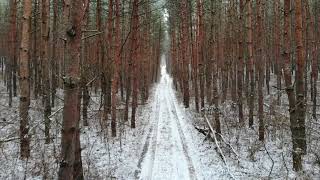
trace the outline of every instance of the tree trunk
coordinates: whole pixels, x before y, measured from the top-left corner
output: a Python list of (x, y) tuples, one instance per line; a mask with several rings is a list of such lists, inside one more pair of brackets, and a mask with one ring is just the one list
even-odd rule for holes
[(197, 0), (198, 18), (198, 23), (197, 46), (197, 56), (199, 71), (200, 90), (200, 94), (201, 108), (204, 108), (204, 56), (203, 52), (204, 40), (204, 34), (203, 15), (204, 17), (203, 10), (203, 4), (202, 0)]
[(252, 30), (253, 32), (252, 23), (252, 1), (250, 0), (247, 1), (248, 17), (248, 35), (247, 39), (248, 51), (248, 66), (250, 77), (250, 84), (249, 103), (249, 127), (253, 128), (253, 119), (254, 101), (254, 87), (255, 81), (254, 74), (254, 70), (253, 51), (253, 35)]
[(105, 95), (104, 93), (105, 99), (105, 111), (107, 114), (111, 114), (111, 98), (112, 94), (111, 90), (112, 82), (112, 67), (111, 65), (114, 60), (113, 53), (114, 47), (113, 39), (114, 21), (113, 16), (114, 12), (113, 8), (114, 4), (114, 0), (109, 0), (109, 6), (107, 22), (107, 41), (104, 41), (104, 43), (107, 42), (107, 44), (105, 44), (105, 46), (107, 50), (106, 57), (107, 57), (104, 62), (105, 62), (104, 67), (105, 74), (106, 88)]
[(131, 77), (133, 86), (132, 93), (132, 105), (131, 124), (131, 128), (135, 128), (136, 126), (135, 117), (136, 119), (136, 112), (138, 97), (138, 63), (139, 65), (138, 56), (138, 51), (139, 43), (138, 45), (139, 25), (139, 13), (138, 15), (139, 8), (139, 4), (138, 0), (133, 0), (133, 3), (132, 8), (133, 6), (132, 15), (132, 24), (131, 49), (130, 60), (132, 64), (132, 68)]
[(58, 176), (60, 177), (57, 179), (69, 179), (71, 180), (81, 176), (74, 174), (75, 163), (77, 163), (79, 154), (81, 153), (79, 147), (80, 140), (80, 136), (77, 131), (79, 131), (79, 120), (80, 116), (79, 105), (79, 95), (80, 73), (79, 64), (80, 66), (80, 51), (82, 32), (83, 4), (81, 1), (72, 0), (72, 1), (65, 0), (64, 9), (64, 15), (63, 13), (64, 21), (63, 25), (66, 35), (66, 48), (67, 52), (65, 62), (66, 73), (65, 77), (63, 77), (65, 89), (64, 90), (64, 97), (63, 120), (62, 126), (61, 149), (61, 159), (59, 171)]
[(53, 0), (53, 16), (52, 35), (53, 40), (52, 45), (52, 49), (51, 68), (51, 106), (54, 107), (55, 105), (55, 100), (57, 84), (57, 78), (56, 78), (58, 70), (57, 67), (57, 62), (58, 58), (57, 54), (58, 38), (58, 6), (59, 8), (58, 0)]
[(188, 50), (188, 25), (187, 27), (188, 21), (186, 17), (187, 17), (188, 9), (187, 0), (182, 0), (181, 6), (182, 26), (181, 49), (181, 58), (183, 65), (182, 71), (183, 81), (183, 100), (185, 108), (189, 108), (189, 67), (188, 54), (187, 56)]
[(34, 69), (33, 72), (34, 73), (33, 78), (33, 83), (34, 95), (37, 100), (39, 94), (38, 83), (38, 46), (38, 5), (38, 0), (35, 0), (34, 4), (33, 15), (32, 13), (33, 19), (33, 50), (32, 55), (33, 61), (32, 59)]
[[(81, 79), (82, 103), (83, 101), (82, 110), (83, 125), (88, 127), (88, 108), (90, 100), (90, 96), (88, 87), (87, 82), (88, 84), (88, 71), (92, 70), (91, 69), (89, 58), (88, 53), (89, 55), (88, 48), (88, 43), (89, 43), (87, 39), (83, 40), (82, 39), (81, 50)], [(90, 19), (89, 13), (90, 5), (88, 0), (88, 6), (86, 9), (85, 14), (83, 20), (83, 29), (88, 28), (89, 21)], [(84, 36), (84, 32), (82, 36), (83, 38)], [(92, 51), (95, 52), (96, 54), (96, 51)], [(81, 102), (81, 97), (80, 100)]]
[[(80, 133), (80, 119), (81, 99), (81, 92), (79, 89), (78, 98), (79, 102), (77, 105), (77, 109), (78, 119), (76, 123), (75, 140), (74, 144), (75, 148), (75, 159), (73, 165), (73, 178), (76, 180), (84, 180), (82, 164), (81, 153)], [(88, 0), (87, 2), (89, 2)], [(79, 85), (80, 87), (80, 84)]]
[(263, 35), (264, 34), (262, 26), (263, 18), (262, 7), (263, 9), (263, 0), (258, 0), (256, 1), (257, 13), (257, 32), (258, 36), (257, 43), (257, 54), (256, 61), (260, 61), (261, 62), (257, 63), (258, 73), (258, 109), (259, 129), (259, 139), (260, 141), (264, 141), (264, 116), (263, 105), (264, 107), (263, 100), (263, 92), (264, 74), (264, 70), (263, 68), (265, 56), (264, 58), (263, 53), (263, 49), (262, 43), (264, 38)]
[(243, 56), (244, 52), (243, 45), (243, 25), (242, 20), (243, 22), (244, 5), (244, 1), (242, 0), (240, 0), (240, 5), (239, 3), (240, 8), (239, 25), (239, 37), (238, 46), (239, 50), (238, 59), (238, 73), (237, 77), (238, 77), (237, 81), (238, 85), (238, 107), (239, 115), (238, 113), (239, 123), (242, 124), (244, 123), (243, 114), (243, 98), (242, 94), (243, 88), (242, 89), (243, 81)]
[(13, 94), (16, 94), (15, 90), (16, 88), (15, 82), (14, 80), (16, 79), (15, 68), (17, 67), (15, 67), (17, 59), (16, 55), (17, 31), (17, 1), (15, 0), (11, 0), (10, 3), (10, 20), (9, 39), (10, 37), (9, 43), (10, 47), (9, 52), (10, 50), (10, 58), (7, 63), (6, 70), (7, 68), (7, 88), (9, 91), (9, 107), (12, 107), (12, 98)]
[(302, 29), (302, 11), (301, 0), (295, 0), (295, 22), (296, 26), (295, 31), (296, 44), (297, 62), (298, 67), (296, 71), (296, 98), (294, 92), (294, 88), (292, 82), (291, 68), (290, 51), (289, 30), (290, 32), (290, 15), (289, 17), (290, 10), (291, 0), (285, 0), (284, 3), (284, 60), (284, 74), (285, 78), (286, 90), (288, 96), (289, 104), (290, 124), (290, 128), (292, 133), (293, 155), (293, 167), (296, 172), (302, 170), (302, 156), (305, 146), (304, 142), (305, 142), (304, 116), (303, 108), (305, 103), (303, 93), (304, 88), (303, 84), (304, 60), (303, 62), (304, 54), (303, 50)]
[[(296, 53), (296, 63), (297, 61), (296, 77), (296, 123), (293, 124), (294, 131), (291, 133), (295, 136), (293, 140), (294, 147), (293, 150), (293, 156), (299, 156), (302, 154), (306, 153), (306, 145), (305, 122), (305, 114), (306, 110), (305, 103), (305, 91), (304, 83), (305, 60), (305, 51), (303, 43), (302, 14), (302, 0), (295, 0), (295, 31)], [(296, 170), (301, 170), (301, 167), (297, 166), (293, 168)]]
[[(104, 40), (103, 43), (106, 50), (107, 50), (106, 57), (104, 60), (103, 69), (103, 86), (104, 108), (104, 121), (107, 125), (108, 118), (108, 114), (110, 114), (111, 106), (111, 83), (110, 85), (111, 77), (111, 69), (110, 64), (112, 63), (113, 59), (112, 53), (113, 47), (112, 48), (113, 42), (112, 36), (113, 30), (113, 0), (109, 0), (108, 9), (108, 15), (106, 25), (106, 43)], [(116, 136), (115, 131), (115, 129), (112, 129), (112, 136)], [(110, 125), (114, 127), (114, 124)], [(103, 51), (103, 50), (104, 49), (100, 50)], [(114, 123), (116, 122), (111, 122)]]
[(308, 31), (308, 36), (311, 41), (311, 55), (312, 59), (311, 80), (311, 85), (310, 83), (311, 89), (311, 99), (313, 103), (312, 108), (312, 115), (314, 119), (317, 119), (317, 91), (318, 71), (318, 62), (316, 48), (316, 38), (315, 33), (316, 35), (315, 28), (315, 17), (311, 14), (308, 1), (305, 2), (307, 16), (309, 20), (310, 25)]
[(30, 148), (29, 127), (29, 121), (28, 123), (29, 115), (30, 96), (29, 81), (29, 59), (30, 41), (29, 43), (30, 37), (30, 20), (31, 16), (32, 6), (31, 0), (24, 0), (23, 5), (22, 31), (20, 51), (20, 79), (19, 77), (20, 83), (20, 108), (19, 106), (20, 113), (20, 152), (21, 158), (28, 158), (30, 155)]
[(117, 108), (116, 110), (117, 104), (117, 94), (119, 79), (119, 70), (121, 61), (121, 57), (120, 55), (121, 51), (121, 47), (120, 30), (120, 5), (119, 0), (115, 0), (115, 7), (116, 5), (115, 14), (116, 18), (115, 33), (115, 46), (116, 44), (114, 58), (115, 58), (113, 66), (113, 72), (112, 91), (112, 110), (111, 108), (112, 114), (111, 112), (112, 120), (112, 128), (111, 126), (113, 136), (116, 136), (116, 114)]
[(281, 83), (282, 69), (280, 53), (280, 18), (279, 14), (280, 8), (280, 0), (275, 0), (274, 3), (274, 18), (275, 16), (274, 25), (274, 50), (275, 68), (275, 72), (277, 76), (277, 104), (280, 105), (281, 103)]
[(41, 32), (42, 36), (41, 43), (42, 48), (41, 51), (41, 59), (43, 63), (43, 83), (45, 87), (44, 90), (43, 100), (44, 102), (44, 112), (45, 132), (45, 143), (50, 143), (50, 121), (49, 117), (51, 113), (50, 92), (49, 68), (50, 61), (49, 60), (49, 52), (48, 54), (49, 46), (49, 15), (50, 13), (49, 0), (42, 0), (41, 4), (42, 6), (41, 10), (42, 12), (42, 21)]
[[(216, 51), (216, 57), (214, 62), (213, 63), (213, 96), (214, 112), (214, 116), (213, 116), (215, 124), (215, 128), (217, 133), (221, 134), (221, 125), (220, 121), (219, 98), (218, 84), (217, 80), (219, 75), (218, 72), (219, 71), (218, 64), (221, 57), (220, 46), (221, 46), (220, 41), (221, 43), (221, 39), (219, 36), (219, 30), (220, 28), (216, 22), (215, 27), (215, 37), (217, 40), (214, 47), (215, 47)], [(221, 13), (220, 11), (219, 13)]]

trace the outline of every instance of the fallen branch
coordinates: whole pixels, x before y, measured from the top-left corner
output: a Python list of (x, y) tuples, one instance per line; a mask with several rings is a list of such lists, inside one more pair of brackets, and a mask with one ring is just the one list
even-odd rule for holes
[(225, 143), (226, 144), (230, 147), (233, 152), (237, 157), (237, 159), (239, 159), (239, 155), (238, 154), (235, 150), (231, 145), (231, 144), (226, 141), (224, 137), (220, 134), (219, 135), (221, 138)]
[(61, 107), (56, 111), (53, 113), (48, 117), (49, 119), (59, 112), (59, 111), (63, 109), (63, 106)]
[(199, 127), (194, 126), (197, 131), (198, 131), (205, 136), (205, 137), (203, 141), (207, 140), (208, 139), (213, 142), (213, 140), (211, 136), (210, 137), (210, 133), (209, 130), (199, 128)]
[(86, 87), (88, 87), (91, 83), (95, 81), (98, 76), (96, 76), (86, 84)]
[(0, 140), (0, 144), (10, 142), (15, 140), (19, 140), (20, 138), (21, 137), (17, 137), (8, 139), (2, 140)]
[(231, 173), (228, 165), (226, 161), (226, 159), (219, 145), (216, 137), (216, 134), (215, 129), (214, 131), (207, 117), (205, 116), (207, 115), (204, 115), (207, 125), (208, 123), (209, 128), (211, 131), (212, 132), (215, 143), (219, 151), (224, 163), (227, 170), (232, 179), (236, 179), (235, 178), (232, 173)]
[(208, 130), (202, 129), (196, 126), (194, 126), (196, 130), (203, 134), (203, 135), (207, 136), (207, 134)]

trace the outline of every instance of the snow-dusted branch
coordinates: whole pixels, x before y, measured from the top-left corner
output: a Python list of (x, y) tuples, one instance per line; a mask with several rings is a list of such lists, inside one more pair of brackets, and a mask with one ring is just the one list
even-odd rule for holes
[(232, 174), (228, 165), (225, 157), (218, 143), (218, 141), (216, 137), (216, 133), (209, 121), (206, 115), (204, 115), (205, 119), (206, 122), (209, 127), (210, 131), (212, 132), (215, 143), (222, 157), (222, 159), (228, 172), (232, 179), (236, 179), (233, 174)]

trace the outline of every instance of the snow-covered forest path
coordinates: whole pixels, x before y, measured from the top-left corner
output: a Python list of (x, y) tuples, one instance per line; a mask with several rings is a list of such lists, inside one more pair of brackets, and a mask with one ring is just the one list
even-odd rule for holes
[(186, 136), (186, 132), (184, 127), (185, 123), (185, 118), (183, 115), (181, 107), (176, 104), (178, 103), (173, 90), (171, 77), (167, 74), (165, 62), (165, 56), (162, 56), (161, 79), (155, 90), (155, 94), (153, 102), (153, 112), (150, 121), (151, 125), (147, 133), (147, 137), (143, 147), (142, 154), (138, 163), (138, 168), (142, 171), (135, 171), (136, 178), (145, 179), (197, 179), (197, 173), (193, 161), (197, 159), (190, 157), (190, 149), (192, 144), (188, 143)]

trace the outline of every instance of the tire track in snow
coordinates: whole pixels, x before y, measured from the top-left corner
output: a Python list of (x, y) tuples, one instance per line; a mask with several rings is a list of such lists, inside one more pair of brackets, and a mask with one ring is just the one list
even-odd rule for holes
[(172, 120), (171, 120), (168, 106), (165, 105), (166, 101), (164, 94), (162, 97), (164, 97), (162, 100), (161, 107), (160, 116), (158, 128), (158, 137), (156, 141), (157, 146), (155, 155), (153, 172), (148, 177), (148, 179), (157, 179), (155, 180), (161, 179), (159, 180), (166, 179), (183, 179), (181, 178), (177, 178), (179, 177), (179, 173), (175, 173), (174, 174), (174, 169), (175, 169), (179, 172), (178, 167), (179, 166), (173, 166), (176, 161), (172, 161), (178, 156), (173, 155), (178, 152), (174, 148), (174, 140), (175, 140), (172, 134), (173, 131)]
[[(168, 103), (170, 103), (170, 107), (173, 107), (171, 108), (170, 109), (170, 114), (171, 112), (174, 116), (173, 120), (174, 119), (176, 124), (178, 128), (177, 127), (179, 134), (179, 139), (180, 137), (183, 153), (186, 159), (188, 168), (189, 174), (190, 179), (197, 179), (196, 171), (191, 158), (188, 151), (188, 147), (187, 143), (186, 138), (182, 129), (181, 122), (180, 124), (180, 119), (177, 113), (177, 108), (174, 102), (174, 98), (170, 95), (168, 95), (173, 93), (171, 92), (166, 94), (166, 98)], [(170, 86), (170, 91), (172, 91), (172, 89)]]
[[(156, 147), (157, 131), (159, 120), (160, 113), (156, 113), (160, 111), (160, 99), (158, 89), (157, 87), (156, 92), (156, 96), (155, 100), (156, 100), (155, 107), (152, 109), (155, 109), (155, 111), (152, 111), (155, 116), (154, 118), (153, 116), (154, 121), (152, 122), (150, 122), (150, 126), (145, 143), (144, 143), (142, 151), (140, 157), (138, 161), (137, 169), (134, 174), (135, 179), (139, 179), (142, 171), (142, 164), (146, 158), (148, 152), (151, 151), (151, 161), (149, 162), (151, 167), (150, 168), (148, 175), (149, 178), (151, 173), (152, 176), (152, 172), (155, 156)], [(150, 141), (152, 139), (151, 144), (152, 142), (151, 149), (152, 150), (149, 150), (150, 146)], [(154, 132), (154, 127), (156, 130)]]
[(156, 101), (151, 122), (147, 137), (143, 146), (141, 156), (138, 162), (138, 168), (135, 172), (135, 179), (197, 179), (195, 167), (189, 154), (189, 148), (187, 144), (188, 142), (185, 135), (180, 121), (182, 121), (178, 114), (178, 110), (175, 103), (176, 99), (173, 93), (173, 89), (171, 85), (172, 81), (166, 71), (165, 66), (161, 66), (161, 79), (156, 89), (156, 98), (153, 100)]

